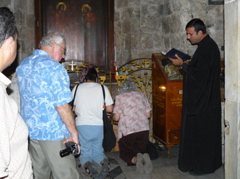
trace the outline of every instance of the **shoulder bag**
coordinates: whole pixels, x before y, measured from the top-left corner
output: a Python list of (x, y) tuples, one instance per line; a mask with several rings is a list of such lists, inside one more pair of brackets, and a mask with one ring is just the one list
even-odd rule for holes
[(77, 90), (77, 89), (79, 85), (80, 84), (77, 84), (74, 94), (74, 96), (71, 102), (70, 101), (70, 106), (73, 111), (73, 109), (74, 103)]
[(115, 147), (116, 143), (116, 137), (113, 130), (113, 127), (109, 119), (108, 118), (106, 110), (105, 96), (105, 92), (104, 87), (105, 86), (101, 85), (103, 93), (104, 104), (103, 117), (103, 129), (104, 131), (103, 144), (102, 144), (104, 151), (110, 151)]

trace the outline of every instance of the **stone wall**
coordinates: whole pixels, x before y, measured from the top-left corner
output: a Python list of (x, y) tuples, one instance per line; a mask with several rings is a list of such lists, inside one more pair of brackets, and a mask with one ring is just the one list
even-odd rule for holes
[[(174, 47), (192, 55), (196, 47), (191, 45), (186, 39), (185, 32), (185, 26), (187, 22), (193, 18), (201, 18), (206, 24), (208, 31), (212, 38), (216, 40), (217, 43), (220, 49), (224, 45), (223, 24), (223, 5), (208, 5), (208, 0), (202, 0), (197, 2), (194, 0), (115, 0), (114, 27), (115, 35), (116, 57), (118, 67), (130, 60), (137, 58), (151, 57), (152, 53), (156, 53), (169, 50)], [(18, 48), (18, 56), (16, 62), (18, 64), (21, 60), (30, 55), (35, 47), (34, 0), (0, 0), (1, 6), (8, 6), (14, 13), (17, 21), (19, 33)], [(221, 51), (221, 56), (224, 56), (223, 51)]]
[(1, 7), (8, 7), (14, 14), (16, 19), (18, 30), (18, 51), (17, 58), (10, 68), (7, 69), (7, 75), (11, 74), (15, 69), (18, 64), (25, 58), (31, 54), (35, 47), (35, 26), (34, 22), (35, 18), (34, 9), (34, 0), (0, 0)]
[[(174, 47), (192, 55), (195, 50), (196, 46), (192, 46), (186, 39), (185, 28), (186, 23), (193, 18), (199, 18), (203, 20), (208, 28), (208, 32), (217, 43), (220, 49), (224, 45), (223, 25), (223, 5), (208, 5), (208, 0), (194, 1), (196, 0), (115, 0), (115, 20), (114, 24), (116, 53), (116, 60), (119, 66), (132, 59), (138, 58), (151, 57), (152, 53), (158, 53), (163, 51), (167, 51)], [(224, 57), (223, 51), (221, 51), (221, 56)]]

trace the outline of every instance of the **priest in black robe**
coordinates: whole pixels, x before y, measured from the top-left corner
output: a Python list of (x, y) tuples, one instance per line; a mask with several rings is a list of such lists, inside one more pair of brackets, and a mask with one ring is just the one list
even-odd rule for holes
[(181, 136), (178, 165), (179, 169), (184, 172), (188, 172), (193, 175), (200, 175), (212, 173), (222, 165), (221, 125), (221, 110), (220, 87), (220, 54), (218, 46), (215, 42), (206, 32), (206, 27), (202, 20), (198, 19), (191, 19), (186, 26), (186, 31), (187, 39), (192, 45), (196, 45), (198, 46), (194, 54), (190, 60), (183, 61), (176, 53), (176, 59), (170, 59), (174, 65), (182, 66), (183, 76), (183, 106), (182, 117)]

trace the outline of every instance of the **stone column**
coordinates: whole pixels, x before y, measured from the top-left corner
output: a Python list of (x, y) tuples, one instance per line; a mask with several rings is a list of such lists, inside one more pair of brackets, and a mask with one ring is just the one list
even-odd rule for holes
[(240, 118), (240, 57), (240, 21), (240, 0), (225, 0), (224, 10), (225, 14), (225, 123), (226, 126), (225, 131), (225, 178), (227, 179), (240, 178), (240, 124), (239, 126)]

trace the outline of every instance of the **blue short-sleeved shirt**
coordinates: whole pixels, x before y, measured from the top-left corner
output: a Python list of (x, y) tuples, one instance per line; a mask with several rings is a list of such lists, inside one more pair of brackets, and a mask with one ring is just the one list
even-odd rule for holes
[(60, 64), (56, 61), (51, 58), (49, 54), (44, 51), (40, 50), (35, 50), (33, 55), (23, 60), (17, 69), (17, 75), (19, 87), (21, 98), (21, 114), (27, 125), (29, 129), (30, 135), (30, 139), (41, 140), (60, 140), (64, 138), (64, 137), (68, 137), (69, 133), (65, 125), (61, 119), (55, 107), (68, 103), (72, 100), (69, 77), (65, 68)]

